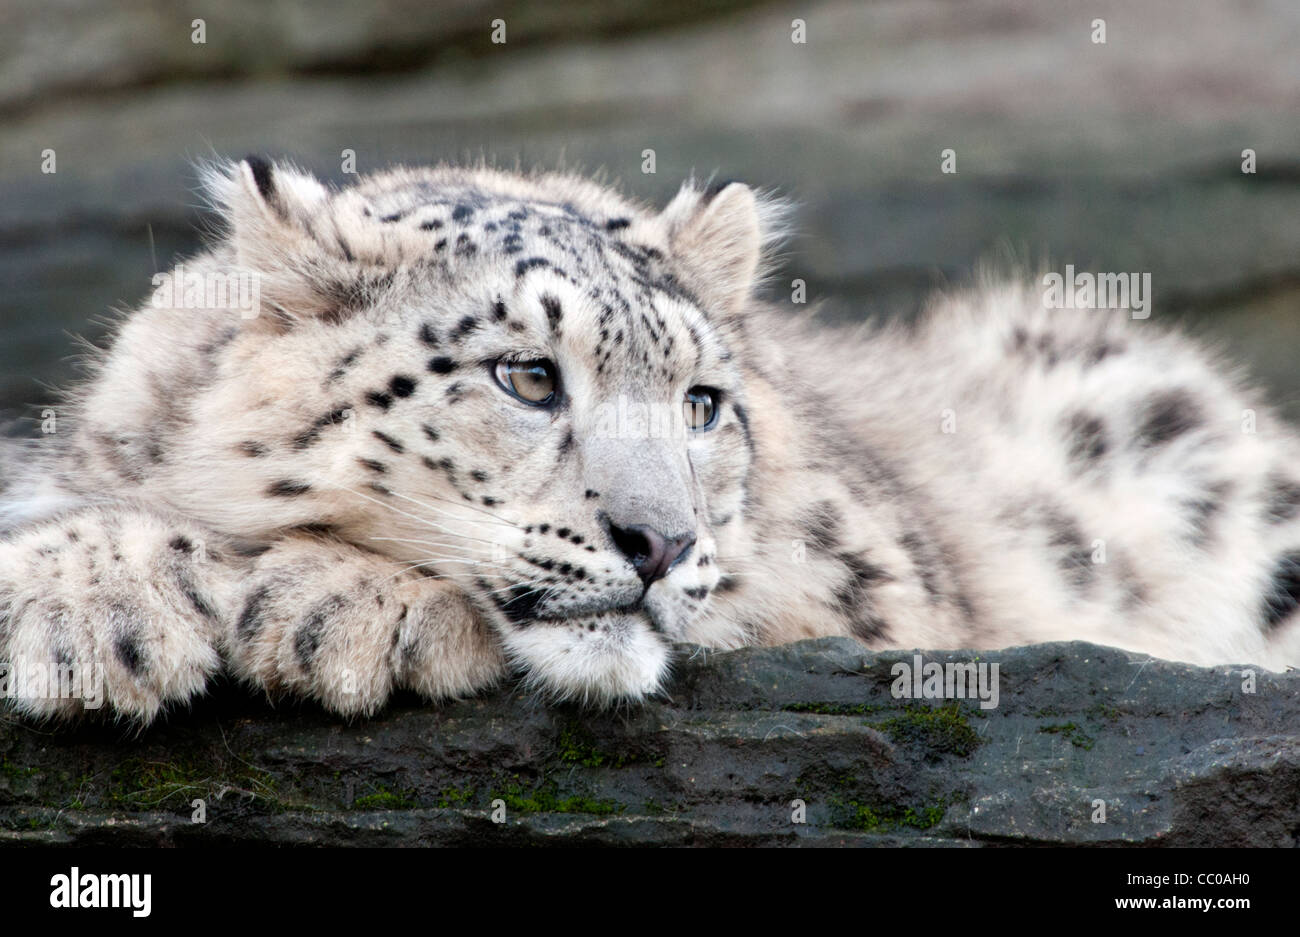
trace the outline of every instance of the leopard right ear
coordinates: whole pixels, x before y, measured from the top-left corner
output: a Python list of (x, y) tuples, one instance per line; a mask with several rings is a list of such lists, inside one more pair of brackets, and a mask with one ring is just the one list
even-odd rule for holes
[(757, 192), (742, 182), (727, 181), (702, 191), (688, 181), (662, 212), (661, 218), (666, 228), (672, 253), (684, 272), (686, 282), (705, 303), (725, 315), (741, 313), (747, 306), (753, 290), (762, 273), (764, 257), (769, 247), (784, 235), (785, 203)]
[(315, 245), (309, 220), (330, 197), (326, 188), (311, 175), (286, 164), (278, 164), (259, 156), (249, 156), (238, 162), (217, 163), (203, 168), (203, 183), (210, 200), (227, 223), (230, 242), (241, 266), (262, 270), (282, 265), (289, 254), (310, 251)]

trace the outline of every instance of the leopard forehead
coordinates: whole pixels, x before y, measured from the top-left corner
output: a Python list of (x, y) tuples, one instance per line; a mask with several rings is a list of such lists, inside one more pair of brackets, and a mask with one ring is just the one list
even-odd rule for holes
[[(337, 251), (336, 262), (316, 264), (304, 289), (331, 305), (320, 320), (332, 326), (353, 324), (338, 337), (359, 341), (372, 326), (371, 342), (387, 342), (393, 332), (415, 330), (419, 351), (431, 353), (427, 369), (442, 376), (494, 356), (553, 358), (590, 392), (669, 398), (685, 380), (735, 386), (733, 354), (724, 333), (712, 323), (708, 306), (681, 277), (670, 251), (664, 219), (586, 181), (547, 177), (528, 179), (493, 172), (389, 173), (309, 207), (312, 215), (297, 220), (321, 242)], [(297, 297), (297, 301), (310, 306), (313, 297)]]

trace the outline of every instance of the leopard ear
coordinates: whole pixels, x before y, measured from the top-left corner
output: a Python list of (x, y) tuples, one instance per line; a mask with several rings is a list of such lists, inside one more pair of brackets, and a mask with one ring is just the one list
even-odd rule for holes
[(339, 314), (339, 271), (346, 261), (315, 235), (328, 211), (329, 191), (311, 175), (287, 165), (252, 156), (237, 162), (227, 162), (204, 167), (203, 180), (209, 199), (226, 223), (226, 242), (232, 250), (234, 267), (257, 276), (262, 310), (247, 327), (283, 330), (300, 320)]
[(745, 306), (758, 277), (764, 242), (761, 204), (752, 189), (742, 183), (728, 182), (702, 192), (688, 182), (668, 205), (661, 216), (668, 229), (672, 254), (685, 272), (688, 285), (708, 305), (725, 313), (739, 313)]
[(204, 168), (203, 182), (210, 199), (227, 222), (230, 240), (242, 266), (258, 269), (277, 266), (288, 254), (314, 245), (309, 219), (328, 201), (328, 190), (314, 177), (291, 166), (274, 163), (260, 156), (249, 156), (236, 163), (222, 163)]

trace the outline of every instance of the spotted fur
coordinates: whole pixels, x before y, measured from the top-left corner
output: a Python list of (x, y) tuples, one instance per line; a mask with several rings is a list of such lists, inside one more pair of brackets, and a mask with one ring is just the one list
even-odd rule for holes
[[(308, 696), (341, 713), (372, 713), (401, 686), (438, 698), (471, 692), (515, 670), (546, 693), (603, 703), (653, 694), (667, 672), (672, 641), (723, 647), (849, 634), (874, 647), (986, 647), (1077, 638), (1198, 663), (1300, 664), (1300, 453), (1295, 436), (1212, 354), (1155, 324), (1098, 312), (1044, 310), (1034, 289), (1002, 280), (938, 300), (919, 324), (832, 329), (753, 297), (781, 213), (742, 184), (685, 188), (659, 212), (582, 178), (449, 168), (393, 170), (335, 192), (289, 166), (254, 160), (212, 169), (207, 184), (227, 231), (186, 269), (206, 275), (251, 271), (259, 278), (259, 313), (144, 305), (129, 316), (54, 435), (28, 445), (0, 464), (0, 658), (103, 663), (111, 711), (143, 721), (196, 695), (223, 667), (271, 693)], [(498, 385), (496, 361), (551, 360), (559, 377), (552, 404), (533, 407)], [(643, 527), (674, 543), (675, 560), (647, 582), (627, 531)], [(717, 420), (696, 431), (675, 418), (690, 388), (716, 395)], [(32, 715), (74, 716), (68, 701), (18, 701)]]

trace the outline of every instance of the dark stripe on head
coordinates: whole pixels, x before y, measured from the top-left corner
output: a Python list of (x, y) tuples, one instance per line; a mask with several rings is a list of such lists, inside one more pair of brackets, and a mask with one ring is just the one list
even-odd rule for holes
[(557, 329), (562, 318), (562, 309), (559, 301), (554, 295), (546, 294), (539, 298), (546, 315), (549, 326), (553, 332)]

